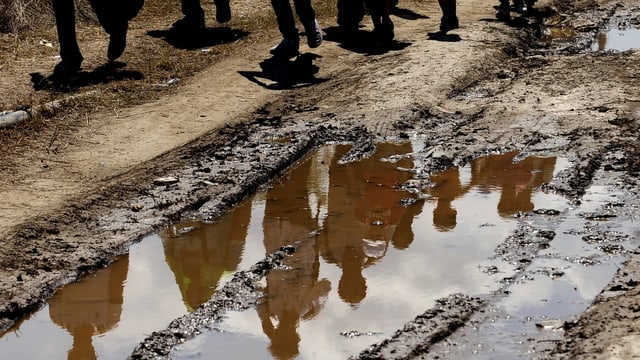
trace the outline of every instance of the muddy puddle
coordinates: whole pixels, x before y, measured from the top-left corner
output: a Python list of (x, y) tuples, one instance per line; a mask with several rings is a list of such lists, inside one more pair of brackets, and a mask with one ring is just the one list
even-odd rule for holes
[[(497, 293), (507, 294), (491, 302), (491, 317), (475, 319), (478, 325), (463, 335), (491, 350), (487, 359), (501, 352), (528, 355), (527, 341), (557, 324), (548, 320), (567, 318), (580, 313), (609, 280), (623, 256), (612, 247), (612, 253), (603, 257), (602, 243), (585, 241), (584, 212), (594, 211), (617, 195), (606, 189), (591, 189), (580, 207), (571, 206), (565, 198), (540, 191), (540, 186), (571, 165), (567, 160), (553, 157), (529, 157), (514, 163), (517, 152), (480, 158), (463, 167), (456, 167), (431, 177), (432, 186), (425, 190), (425, 199), (403, 207), (415, 195), (399, 189), (399, 185), (413, 177), (410, 169), (420, 168), (419, 143), (392, 144), (382, 143), (374, 156), (354, 164), (340, 165), (338, 161), (348, 150), (349, 146), (326, 146), (315, 152), (280, 181), (247, 200), (217, 222), (186, 221), (141, 241), (110, 267), (60, 290), (46, 306), (0, 337), (1, 358), (48, 359), (124, 359), (151, 331), (163, 329), (171, 320), (191, 311), (209, 299), (237, 270), (244, 270), (283, 245), (294, 244), (297, 250), (287, 261), (288, 269), (270, 271), (262, 285), (265, 296), (254, 310), (225, 313), (225, 320), (174, 350), (173, 359), (241, 358), (264, 359), (340, 359), (355, 355), (370, 345), (384, 339), (442, 298), (454, 293), (491, 298)], [(524, 271), (518, 262), (498, 257), (496, 250), (518, 227), (534, 222), (550, 222), (558, 235)], [(519, 216), (536, 209), (555, 209), (559, 216), (536, 219)], [(443, 352), (455, 356), (478, 354), (478, 350), (451, 345)], [(627, 238), (615, 244), (623, 246)]]

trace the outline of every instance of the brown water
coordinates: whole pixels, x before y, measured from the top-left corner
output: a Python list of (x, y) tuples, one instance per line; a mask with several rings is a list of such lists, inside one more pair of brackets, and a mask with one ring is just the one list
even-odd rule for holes
[[(218, 330), (204, 334), (180, 347), (176, 358), (209, 358), (214, 353), (225, 358), (278, 359), (343, 359), (388, 336), (418, 314), (433, 306), (435, 300), (458, 291), (473, 295), (487, 294), (497, 289), (504, 274), (488, 274), (485, 270), (496, 247), (516, 226), (515, 213), (539, 208), (568, 208), (565, 199), (539, 192), (536, 187), (551, 180), (555, 172), (567, 165), (554, 158), (531, 157), (513, 164), (515, 153), (478, 159), (465, 168), (454, 168), (432, 177), (435, 186), (427, 191), (427, 200), (405, 207), (399, 201), (411, 195), (396, 188), (411, 177), (411, 172), (398, 170), (419, 166), (411, 155), (414, 144), (379, 144), (376, 155), (356, 164), (338, 165), (337, 160), (349, 149), (345, 146), (324, 146), (289, 174), (288, 178), (242, 204), (220, 220), (209, 224), (191, 220), (145, 239), (112, 266), (59, 291), (44, 309), (17, 325), (0, 339), (1, 359), (124, 359), (151, 331), (162, 329), (173, 319), (201, 305), (237, 270), (245, 269), (284, 244), (296, 244), (297, 250), (290, 260), (291, 270), (269, 272), (264, 284), (267, 297), (255, 310), (229, 314)], [(347, 337), (339, 333), (357, 330), (363, 336)]]

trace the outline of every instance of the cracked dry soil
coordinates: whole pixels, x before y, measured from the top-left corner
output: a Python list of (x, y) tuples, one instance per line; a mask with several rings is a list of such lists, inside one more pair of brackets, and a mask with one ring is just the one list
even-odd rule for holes
[[(31, 311), (41, 306), (59, 287), (107, 265), (145, 235), (186, 217), (216, 218), (286, 170), (319, 145), (334, 142), (354, 144), (345, 162), (369, 155), (379, 140), (401, 141), (412, 136), (422, 136), (425, 146), (414, 155), (423, 159), (411, 187), (428, 187), (428, 175), (488, 154), (517, 150), (526, 155), (553, 155), (571, 159), (571, 167), (544, 188), (579, 203), (589, 185), (604, 184), (629, 194), (627, 200), (613, 207), (616, 216), (637, 221), (640, 216), (637, 199), (640, 171), (638, 129), (640, 114), (640, 52), (591, 52), (590, 46), (597, 32), (614, 16), (622, 16), (631, 24), (639, 24), (640, 2), (628, 0), (538, 1), (538, 16), (505, 24), (494, 21), (494, 9), (484, 1), (470, 0), (457, 5), (462, 26), (445, 37), (428, 33), (436, 30), (440, 12), (436, 3), (400, 3), (418, 17), (396, 17), (396, 45), (382, 54), (340, 45), (329, 37), (321, 47), (302, 55), (296, 63), (276, 64), (265, 60), (268, 46), (261, 44), (248, 49), (242, 42), (201, 73), (144, 104), (91, 114), (91, 119), (59, 135), (66, 144), (53, 152), (43, 152), (38, 135), (4, 144), (19, 149), (13, 159), (2, 159), (0, 190), (2, 194), (0, 236), (0, 329), (7, 329)], [(628, 358), (639, 354), (638, 302), (640, 266), (636, 250), (630, 250), (628, 262), (577, 321), (564, 323), (562, 338), (537, 356), (556, 358)], [(359, 358), (437, 358), (442, 350), (437, 345), (463, 327), (474, 313), (485, 306), (485, 301), (458, 294), (441, 300), (439, 309), (425, 309), (425, 314), (407, 314), (407, 320), (416, 319), (390, 339), (363, 352)], [(197, 333), (199, 327), (220, 319), (219, 311), (252, 305), (257, 299), (254, 282), (295, 248), (285, 248), (244, 272), (239, 272), (227, 291), (221, 292), (195, 312), (152, 334), (133, 351), (132, 358), (167, 356), (172, 346)], [(540, 39), (550, 31), (570, 28), (574, 36), (565, 41)], [(147, 41), (141, 24), (132, 27), (132, 43)], [(153, 179), (170, 175), (180, 180), (172, 185), (155, 185)], [(508, 252), (518, 252), (517, 232), (504, 242)]]

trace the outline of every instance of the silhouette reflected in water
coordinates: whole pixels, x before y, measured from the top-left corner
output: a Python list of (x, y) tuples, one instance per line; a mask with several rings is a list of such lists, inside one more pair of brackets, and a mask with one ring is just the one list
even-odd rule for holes
[(529, 157), (518, 162), (514, 161), (519, 152), (511, 152), (501, 155), (493, 155), (476, 159), (471, 164), (471, 179), (468, 184), (462, 185), (459, 178), (459, 170), (456, 166), (431, 177), (434, 186), (426, 192), (434, 197), (427, 201), (436, 201), (438, 205), (434, 208), (433, 217), (434, 227), (440, 231), (448, 231), (454, 229), (457, 223), (457, 211), (452, 204), (454, 200), (461, 197), (474, 188), (483, 193), (490, 193), (499, 189), (501, 195), (497, 208), (499, 215), (503, 217), (509, 217), (521, 211), (532, 211), (534, 207), (531, 197), (534, 190), (543, 184), (552, 180), (556, 159), (555, 157)]
[(349, 148), (344, 146), (338, 147), (330, 169), (330, 184), (328, 196), (328, 214), (323, 225), (324, 230), (321, 234), (321, 254), (326, 261), (341, 268), (342, 273), (338, 286), (339, 297), (345, 302), (355, 307), (366, 297), (367, 285), (361, 270), (374, 264), (385, 255), (389, 242), (399, 249), (406, 249), (413, 241), (413, 232), (411, 227), (413, 220), (421, 211), (422, 202), (407, 207), (401, 206), (401, 199), (408, 195), (398, 190), (397, 186), (410, 179), (411, 173), (398, 171), (396, 167), (413, 168), (412, 160), (403, 159), (397, 163), (386, 162), (380, 160), (391, 155), (410, 153), (412, 148), (409, 143), (399, 145), (387, 143), (377, 144), (377, 151), (373, 156), (354, 164), (338, 165), (337, 161)]
[(73, 338), (72, 348), (68, 352), (67, 360), (93, 360), (97, 357), (92, 341), (93, 336), (104, 334), (116, 326), (120, 320), (120, 316), (122, 311), (124, 282), (126, 281), (129, 262), (128, 256), (125, 256), (112, 264), (112, 265), (81, 281), (67, 285), (64, 289), (55, 294), (49, 302), (49, 314), (52, 321), (69, 332)]
[(318, 201), (317, 195), (321, 195), (322, 191), (316, 191), (321, 183), (312, 177), (312, 161), (306, 161), (292, 170), (286, 183), (274, 183), (266, 193), (265, 213), (263, 221), (264, 243), (266, 253), (271, 253), (288, 244), (295, 244), (297, 250), (289, 261), (291, 268), (283, 271), (273, 270), (266, 274), (265, 300), (256, 307), (264, 331), (271, 341), (269, 350), (276, 359), (293, 359), (299, 352), (300, 335), (297, 330), (300, 321), (312, 319), (320, 312), (331, 289), (331, 285), (328, 279), (318, 279), (320, 266), (317, 240), (314, 231), (318, 226), (318, 208), (322, 206), (322, 200)]
[(251, 214), (251, 203), (247, 202), (238, 206), (225, 216), (214, 223), (204, 225), (200, 222), (190, 221), (181, 223), (160, 234), (164, 250), (166, 261), (174, 275), (184, 303), (188, 311), (192, 311), (211, 298), (215, 292), (223, 275), (228, 272), (235, 272), (241, 261)]

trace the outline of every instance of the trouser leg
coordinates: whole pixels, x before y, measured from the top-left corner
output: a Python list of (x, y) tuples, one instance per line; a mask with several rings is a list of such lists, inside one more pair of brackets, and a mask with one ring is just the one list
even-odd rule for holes
[(296, 27), (292, 8), (289, 0), (270, 0), (275, 13), (279, 29), (284, 38), (289, 39), (298, 39), (298, 31)]
[(53, 0), (53, 6), (56, 22), (56, 28), (60, 45), (61, 66), (70, 68), (68, 70), (74, 71), (78, 70), (83, 59), (78, 45), (75, 28), (75, 6), (73, 0)]

